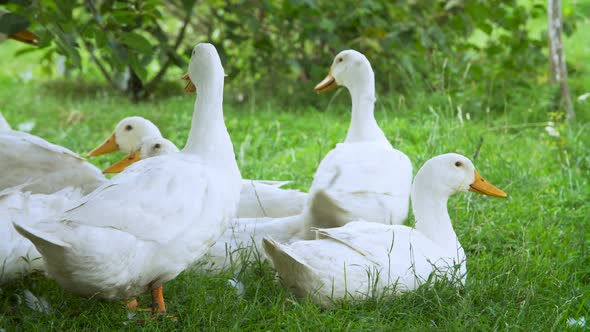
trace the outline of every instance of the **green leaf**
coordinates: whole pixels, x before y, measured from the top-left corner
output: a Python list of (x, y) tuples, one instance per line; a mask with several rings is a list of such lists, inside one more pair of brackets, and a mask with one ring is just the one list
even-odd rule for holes
[(191, 11), (196, 1), (197, 0), (182, 0), (183, 9), (188, 12), (189, 11)]
[(30, 21), (26, 18), (17, 14), (11, 13), (6, 13), (0, 17), (0, 32), (9, 35), (25, 30), (30, 25)]
[(106, 34), (103, 30), (99, 29), (95, 29), (94, 34), (95, 42), (97, 46), (97, 47), (102, 49), (107, 47), (108, 43), (108, 40)]
[(148, 75), (146, 68), (142, 66), (140, 62), (135, 54), (131, 54), (129, 58), (129, 63), (134, 73), (144, 82), (145, 82), (147, 78), (147, 73)]
[(121, 35), (120, 42), (125, 45), (129, 46), (129, 47), (141, 52), (146, 53), (152, 53), (152, 46), (148, 40), (140, 34), (133, 32), (123, 32)]
[(139, 17), (137, 13), (135, 12), (130, 11), (118, 10), (119, 11), (114, 11), (111, 13), (112, 17), (118, 24), (119, 25), (130, 25), (134, 24), (135, 20)]

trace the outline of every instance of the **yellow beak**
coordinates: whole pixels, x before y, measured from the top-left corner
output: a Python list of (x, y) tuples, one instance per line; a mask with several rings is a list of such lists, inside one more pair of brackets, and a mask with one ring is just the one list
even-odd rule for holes
[(138, 149), (128, 155), (123, 159), (110, 166), (103, 170), (103, 173), (118, 173), (122, 172), (125, 168), (134, 163), (140, 160), (140, 149)]
[(112, 152), (120, 150), (119, 149), (119, 145), (118, 147), (116, 140), (114, 132), (111, 136), (100, 145), (93, 150), (88, 154), (88, 157), (93, 157)]
[(506, 193), (485, 180), (485, 179), (481, 177), (479, 173), (475, 170), (475, 178), (474, 182), (470, 186), (469, 191), (485, 195), (504, 198), (508, 196)]
[(40, 37), (32, 32), (31, 32), (27, 30), (23, 30), (8, 36), (8, 38), (32, 45), (37, 46), (38, 44), (37, 40), (40, 40)]
[(314, 88), (316, 92), (321, 93), (330, 91), (334, 89), (339, 86), (335, 79), (332, 75), (330, 71), (326, 77), (319, 83)]
[(188, 93), (197, 91), (196, 90), (196, 87), (194, 83), (191, 80), (187, 72), (182, 78), (182, 80), (188, 81), (187, 85), (185, 86), (184, 91)]

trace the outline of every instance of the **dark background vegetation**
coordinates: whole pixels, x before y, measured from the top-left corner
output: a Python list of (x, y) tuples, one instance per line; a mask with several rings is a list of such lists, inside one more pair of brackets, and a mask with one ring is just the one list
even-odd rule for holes
[[(171, 68), (186, 68), (191, 48), (198, 42), (207, 41), (215, 44), (221, 55), (226, 71), (231, 77), (228, 84), (240, 100), (247, 98), (255, 91), (266, 91), (289, 104), (306, 95), (311, 87), (325, 75), (333, 57), (340, 50), (352, 48), (363, 52), (372, 63), (381, 92), (412, 95), (417, 91), (452, 96), (457, 102), (478, 112), (503, 110), (507, 104), (518, 103), (522, 89), (546, 89), (548, 64), (546, 29), (531, 30), (531, 21), (546, 17), (546, 1), (491, 1), (438, 0), (434, 1), (372, 0), (368, 1), (288, 0), (269, 1), (235, 0), (230, 1), (160, 0), (134, 1), (95, 0), (37, 1), (9, 1), (5, 7), (28, 18), (33, 23), (33, 28), (42, 35), (41, 49), (47, 70), (52, 68), (56, 54), (67, 55), (68, 74), (91, 77), (90, 72), (137, 101), (153, 95), (166, 79), (178, 79), (167, 74)], [(564, 31), (568, 34), (574, 31), (581, 16), (570, 10), (564, 14)], [(547, 111), (552, 111), (554, 92), (548, 91)], [(33, 52), (37, 49), (27, 49), (20, 52)], [(130, 78), (122, 74), (129, 70)]]

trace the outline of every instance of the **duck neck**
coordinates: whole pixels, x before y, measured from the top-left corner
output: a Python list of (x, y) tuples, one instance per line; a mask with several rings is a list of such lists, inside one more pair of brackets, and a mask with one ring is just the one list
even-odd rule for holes
[(364, 80), (359, 81), (347, 88), (350, 92), (352, 100), (352, 114), (350, 126), (345, 141), (350, 143), (355, 142), (382, 140), (387, 141), (382, 131), (379, 127), (374, 116), (374, 105), (376, 100), (375, 95), (374, 78), (367, 78)]
[(200, 84), (197, 88), (197, 97), (194, 108), (191, 128), (183, 153), (198, 154), (207, 160), (214, 161), (225, 162), (229, 160), (234, 160), (233, 146), (229, 135), (225, 126), (222, 107), (223, 99), (223, 77), (220, 81), (215, 84)]
[(413, 209), (416, 221), (415, 228), (438, 245), (451, 251), (462, 251), (455, 232), (454, 232), (449, 214), (447, 208), (448, 196), (442, 195), (437, 195), (429, 188), (422, 189), (415, 184), (412, 196)]

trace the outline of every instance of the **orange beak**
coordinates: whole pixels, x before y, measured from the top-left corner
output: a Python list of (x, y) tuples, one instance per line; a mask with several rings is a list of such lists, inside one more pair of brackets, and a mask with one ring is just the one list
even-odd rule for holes
[(330, 91), (334, 89), (339, 86), (335, 79), (332, 75), (330, 71), (326, 77), (319, 83), (314, 88), (316, 92), (321, 93)]
[(196, 90), (196, 87), (194, 83), (191, 80), (187, 72), (182, 78), (182, 80), (188, 81), (187, 85), (185, 86), (184, 91), (188, 93), (197, 91)]
[(93, 150), (88, 154), (88, 157), (93, 157), (112, 152), (120, 150), (118, 145), (116, 141), (115, 135), (114, 133), (100, 145)]
[(506, 193), (485, 180), (485, 179), (481, 177), (479, 173), (475, 170), (475, 177), (474, 181), (470, 186), (469, 191), (485, 195), (504, 198), (508, 196)]
[(27, 30), (23, 30), (8, 36), (8, 38), (15, 40), (35, 46), (39, 45), (38, 44), (37, 40), (40, 40), (40, 37), (32, 32), (31, 32)]
[(121, 160), (103, 170), (103, 173), (119, 173), (121, 172), (130, 165), (140, 160), (140, 149), (138, 149), (131, 153)]

